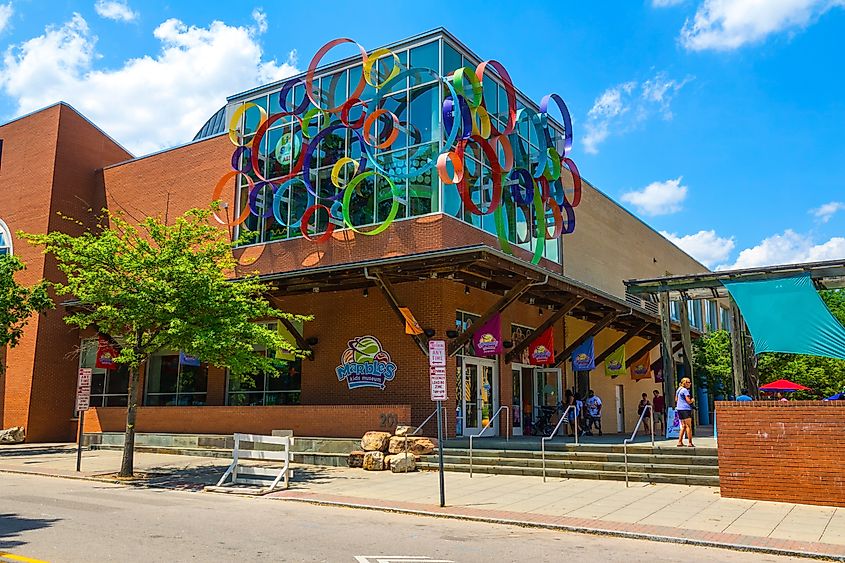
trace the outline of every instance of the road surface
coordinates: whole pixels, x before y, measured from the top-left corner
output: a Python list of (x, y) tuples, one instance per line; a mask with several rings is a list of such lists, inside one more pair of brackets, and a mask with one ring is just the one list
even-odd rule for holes
[(627, 563), (665, 561), (784, 562), (790, 558), (654, 542), (345, 508), (315, 506), (296, 502), (187, 491), (131, 487), (76, 480), (0, 473), (0, 560), (28, 563), (34, 560), (55, 562), (150, 561), (319, 561), (365, 563), (469, 562), (546, 561), (623, 561)]

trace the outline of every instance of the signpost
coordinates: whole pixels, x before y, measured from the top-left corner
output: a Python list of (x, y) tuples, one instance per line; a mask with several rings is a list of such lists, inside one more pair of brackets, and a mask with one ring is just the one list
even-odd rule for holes
[(78, 443), (76, 469), (78, 473), (81, 469), (81, 460), (84, 422), (84, 414), (90, 407), (91, 382), (92, 372), (92, 368), (80, 368), (78, 372), (78, 382), (76, 392), (76, 398), (75, 409), (78, 414)]
[(443, 443), (442, 402), (447, 399), (446, 368), (446, 344), (444, 340), (429, 340), (430, 390), (431, 398), (437, 405), (437, 428), (439, 459), (439, 477), (440, 507), (445, 506), (444, 478)]

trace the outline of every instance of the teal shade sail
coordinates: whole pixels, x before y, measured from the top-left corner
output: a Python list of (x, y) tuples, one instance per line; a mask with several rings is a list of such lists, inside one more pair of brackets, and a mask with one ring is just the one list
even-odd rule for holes
[(755, 352), (782, 352), (845, 359), (845, 329), (831, 313), (822, 300), (808, 274), (773, 280), (723, 283), (739, 307), (754, 340)]

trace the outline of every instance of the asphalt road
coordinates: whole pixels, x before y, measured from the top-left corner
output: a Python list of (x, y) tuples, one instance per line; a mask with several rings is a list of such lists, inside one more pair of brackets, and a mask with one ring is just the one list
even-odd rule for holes
[(665, 561), (783, 562), (790, 558), (644, 541), (353, 509), (315, 506), (296, 502), (196, 492), (128, 487), (84, 481), (0, 473), (0, 561), (98, 562), (103, 561), (309, 561), (393, 563), (440, 562), (566, 561), (623, 561), (627, 563)]

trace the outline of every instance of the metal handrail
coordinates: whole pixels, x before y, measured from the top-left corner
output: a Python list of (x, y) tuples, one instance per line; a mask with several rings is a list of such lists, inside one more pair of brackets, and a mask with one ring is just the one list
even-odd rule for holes
[(489, 420), (478, 435), (471, 435), (469, 439), (470, 448), (469, 449), (470, 477), (473, 477), (473, 466), (472, 462), (473, 458), (473, 438), (481, 436), (492, 424), (501, 412), (503, 410), (507, 411), (508, 413), (506, 420), (506, 439), (509, 443), (510, 429), (510, 418), (508, 406), (502, 405)]
[[(577, 418), (577, 409), (576, 405), (569, 405), (564, 411), (561, 418), (550, 435), (541, 439), (542, 461), (543, 481), (546, 482), (546, 470), (545, 447), (545, 441), (553, 438), (557, 432), (562, 423), (566, 421), (567, 416), (570, 409), (574, 410)], [(578, 444), (578, 425), (576, 421), (574, 433), (576, 447)]]
[(654, 412), (651, 404), (645, 406), (639, 418), (631, 437), (624, 440), (623, 444), (625, 471), (625, 477), (626, 487), (629, 487), (628, 457), (627, 448), (628, 443), (634, 440), (646, 413), (649, 411), (651, 423), (650, 427), (651, 433), (651, 439), (652, 449), (655, 445), (654, 432)]
[[(438, 410), (436, 407), (435, 409), (412, 433), (404, 435), (404, 451), (406, 458), (408, 453), (408, 443), (407, 436), (414, 436), (437, 414)], [(444, 437), (448, 436), (448, 431), (447, 416), (445, 407), (440, 407), (443, 411), (443, 415)], [(438, 442), (438, 448), (443, 448), (442, 444)]]

